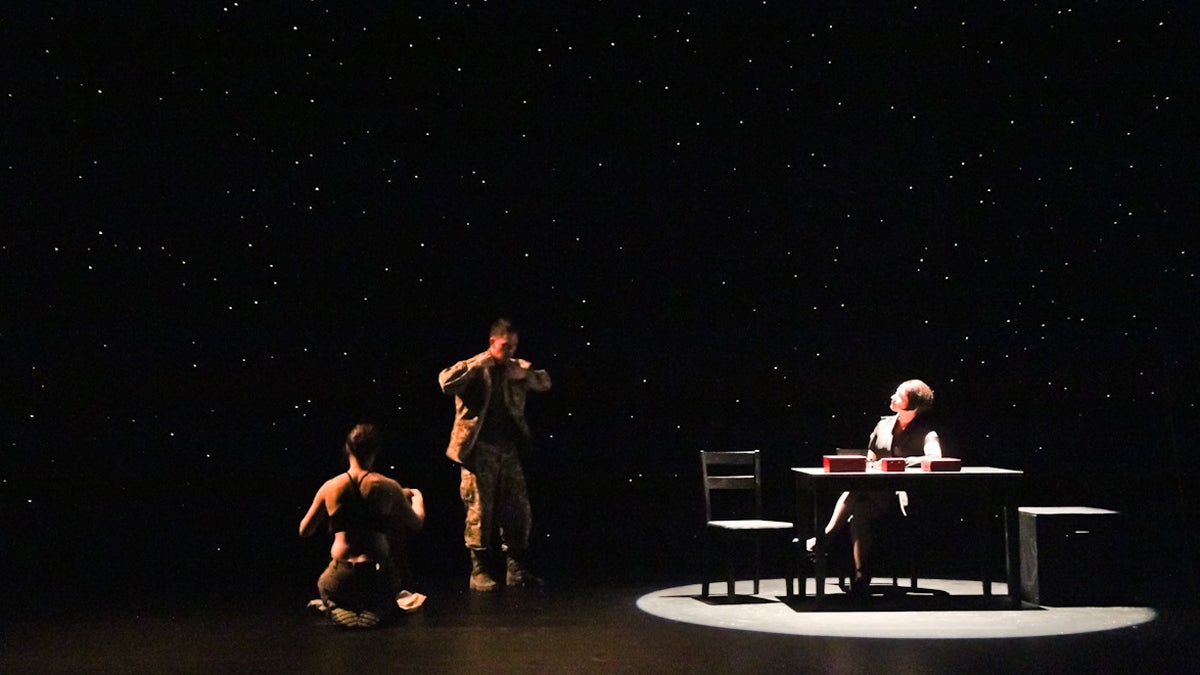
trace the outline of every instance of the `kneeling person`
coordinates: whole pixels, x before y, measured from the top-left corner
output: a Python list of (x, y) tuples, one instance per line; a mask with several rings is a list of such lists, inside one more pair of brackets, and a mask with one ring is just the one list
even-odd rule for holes
[(348, 471), (326, 481), (317, 492), (312, 504), (300, 524), (299, 535), (305, 538), (316, 533), (325, 521), (334, 538), (330, 553), (331, 562), (317, 582), (322, 608), (340, 625), (348, 627), (372, 627), (398, 608), (415, 609), (425, 598), (403, 591), (400, 576), (389, 539), (402, 539), (406, 533), (421, 530), (425, 517), (423, 497), (419, 490), (401, 487), (396, 481), (372, 470), (382, 444), (378, 430), (374, 425), (359, 424), (348, 433), (344, 446), (349, 465)]

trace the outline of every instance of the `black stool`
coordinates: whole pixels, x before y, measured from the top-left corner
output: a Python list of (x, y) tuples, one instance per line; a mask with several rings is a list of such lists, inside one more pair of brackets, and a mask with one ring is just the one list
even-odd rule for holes
[(1120, 513), (1106, 509), (1077, 506), (1023, 507), (1018, 508), (1020, 546), (1022, 599), (1033, 604), (1054, 606), (1119, 604), (1126, 595), (1124, 584), (1125, 565), (1121, 554)]

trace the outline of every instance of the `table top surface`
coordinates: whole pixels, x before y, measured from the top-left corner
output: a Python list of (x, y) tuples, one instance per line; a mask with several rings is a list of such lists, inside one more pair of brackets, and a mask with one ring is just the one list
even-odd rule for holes
[(882, 471), (876, 468), (869, 468), (865, 471), (837, 472), (826, 471), (823, 467), (792, 467), (792, 472), (808, 477), (816, 478), (825, 477), (862, 477), (867, 480), (874, 476), (891, 478), (908, 477), (915, 479), (919, 477), (949, 477), (965, 475), (976, 476), (1023, 476), (1023, 471), (984, 466), (963, 466), (959, 471), (925, 471), (918, 467), (911, 467), (904, 471)]

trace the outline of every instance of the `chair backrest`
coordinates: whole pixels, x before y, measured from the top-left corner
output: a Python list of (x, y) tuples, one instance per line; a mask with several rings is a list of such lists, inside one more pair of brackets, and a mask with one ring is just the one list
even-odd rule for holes
[(714, 491), (740, 491), (751, 506), (752, 512), (739, 514), (743, 518), (760, 518), (762, 510), (761, 483), (761, 468), (759, 451), (706, 451), (700, 450), (704, 489), (706, 521), (714, 520)]

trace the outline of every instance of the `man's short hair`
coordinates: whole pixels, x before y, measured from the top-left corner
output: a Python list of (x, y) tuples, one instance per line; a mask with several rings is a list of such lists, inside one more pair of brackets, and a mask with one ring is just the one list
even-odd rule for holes
[(490, 327), (489, 337), (501, 337), (510, 334), (519, 332), (514, 322), (507, 318), (502, 317), (495, 320)]

